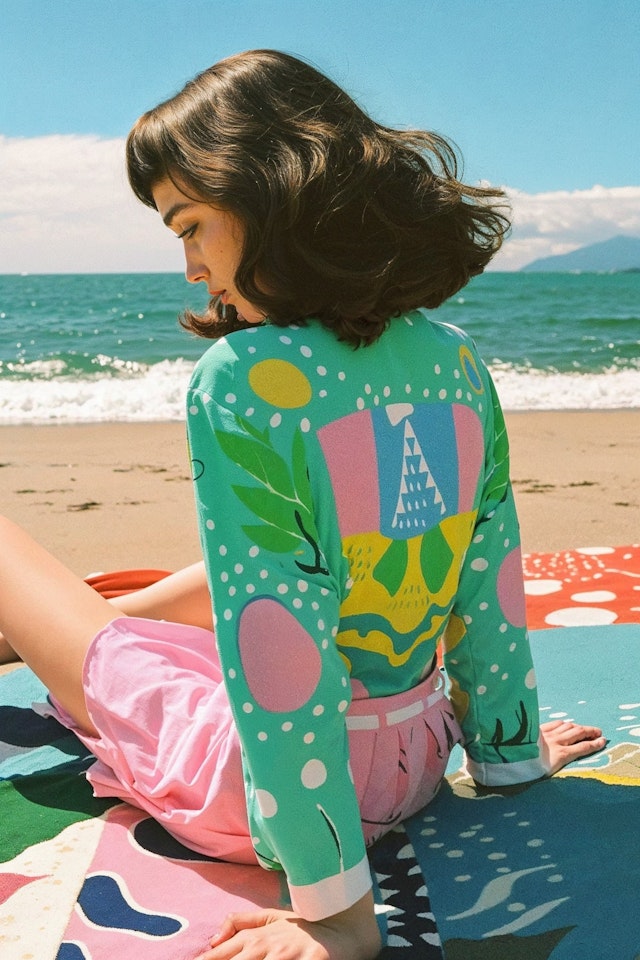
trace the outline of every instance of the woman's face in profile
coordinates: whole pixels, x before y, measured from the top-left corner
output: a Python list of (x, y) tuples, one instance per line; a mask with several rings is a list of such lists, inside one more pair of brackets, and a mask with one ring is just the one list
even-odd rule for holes
[(153, 189), (153, 195), (156, 206), (165, 224), (184, 244), (187, 280), (192, 283), (205, 282), (211, 296), (220, 298), (222, 303), (234, 306), (240, 318), (250, 323), (260, 323), (264, 318), (264, 313), (244, 299), (235, 287), (235, 275), (240, 262), (243, 244), (243, 228), (237, 217), (229, 211), (223, 210), (204, 201), (195, 200), (184, 193), (170, 179), (163, 179)]

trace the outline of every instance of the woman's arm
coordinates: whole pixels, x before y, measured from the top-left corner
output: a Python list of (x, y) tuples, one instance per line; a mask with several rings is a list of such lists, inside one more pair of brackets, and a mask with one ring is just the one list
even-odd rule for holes
[(241, 953), (244, 960), (350, 960), (375, 960), (382, 946), (374, 911), (373, 896), (370, 892), (351, 907), (340, 913), (315, 922), (304, 921), (292, 913), (281, 910), (270, 910), (233, 914), (226, 918), (220, 931), (211, 941), (211, 948), (200, 955), (196, 960), (226, 960)]

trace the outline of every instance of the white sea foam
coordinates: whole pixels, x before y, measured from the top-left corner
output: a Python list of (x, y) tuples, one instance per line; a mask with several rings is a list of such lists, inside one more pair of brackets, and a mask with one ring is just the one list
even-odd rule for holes
[[(55, 376), (49, 379), (0, 379), (0, 424), (71, 422), (183, 420), (185, 395), (194, 362), (180, 359), (162, 362), (123, 377), (97, 374), (87, 379), (67, 379)], [(503, 406), (507, 410), (596, 409), (634, 408), (640, 406), (640, 370), (617, 370), (605, 374), (547, 373), (533, 369), (524, 372), (504, 364), (491, 368)]]
[(503, 408), (507, 410), (615, 409), (624, 408), (640, 407), (640, 370), (625, 369), (596, 374), (544, 372), (533, 368), (524, 372), (506, 365), (492, 368), (492, 373)]
[(180, 420), (184, 418), (185, 396), (194, 363), (181, 359), (173, 361), (165, 361), (141, 370), (139, 374), (120, 378), (107, 375), (81, 379), (54, 378), (45, 380), (0, 380), (0, 424), (71, 422), (94, 422)]

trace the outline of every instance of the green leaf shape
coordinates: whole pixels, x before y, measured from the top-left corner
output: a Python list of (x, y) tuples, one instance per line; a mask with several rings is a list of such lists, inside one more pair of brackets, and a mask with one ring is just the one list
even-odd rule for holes
[(450, 569), (454, 554), (444, 536), (440, 526), (437, 526), (424, 533), (420, 549), (420, 563), (425, 576), (425, 581), (431, 594), (435, 594), (442, 588)]
[(285, 497), (292, 499), (296, 497), (288, 467), (282, 457), (274, 451), (272, 447), (251, 437), (227, 433), (223, 431), (215, 431), (216, 437), (224, 453), (234, 462), (267, 488), (276, 492)]
[(310, 545), (315, 557), (313, 566), (298, 564), (304, 569), (326, 572), (318, 542), (318, 536), (313, 517), (311, 489), (307, 468), (305, 445), (301, 430), (297, 428), (293, 434), (291, 459), (289, 464), (273, 449), (268, 430), (261, 431), (238, 415), (235, 422), (249, 435), (231, 434), (216, 430), (216, 436), (224, 453), (243, 470), (260, 483), (258, 488), (239, 484), (232, 486), (236, 496), (254, 515), (265, 522), (265, 526), (245, 525), (242, 529), (255, 544), (276, 553), (295, 552), (302, 554), (304, 548)]
[(491, 501), (498, 501), (502, 500), (509, 481), (509, 445), (505, 422), (504, 418), (494, 386), (491, 383), (491, 394), (494, 416), (494, 432), (495, 436), (494, 447), (494, 465), (486, 485), (486, 496)]
[(295, 521), (294, 507), (291, 501), (276, 494), (270, 493), (261, 488), (241, 486), (233, 486), (234, 491), (240, 501), (256, 515), (268, 523), (290, 533), (300, 539), (300, 531)]
[(270, 444), (269, 433), (269, 429), (267, 428), (263, 431), (260, 430), (248, 420), (237, 414), (236, 421), (246, 433), (262, 443), (266, 444)]
[(258, 546), (276, 553), (283, 553), (290, 552), (300, 546), (301, 538), (293, 535), (277, 527), (269, 525), (247, 525), (242, 527), (247, 536)]
[(375, 566), (372, 573), (374, 579), (387, 589), (392, 597), (398, 590), (405, 576), (408, 560), (408, 548), (406, 540), (392, 540), (384, 553)]

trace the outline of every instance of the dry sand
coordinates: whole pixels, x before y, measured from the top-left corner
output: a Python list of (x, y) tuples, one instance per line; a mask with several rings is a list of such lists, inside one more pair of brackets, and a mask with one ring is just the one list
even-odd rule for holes
[[(184, 428), (180, 423), (0, 426), (0, 511), (18, 522), (78, 574), (135, 567), (179, 568), (198, 559), (199, 550)], [(601, 412), (528, 412), (507, 415), (512, 451), (512, 479), (521, 522), (524, 551), (548, 551), (598, 545), (615, 546), (640, 541), (640, 410)]]

